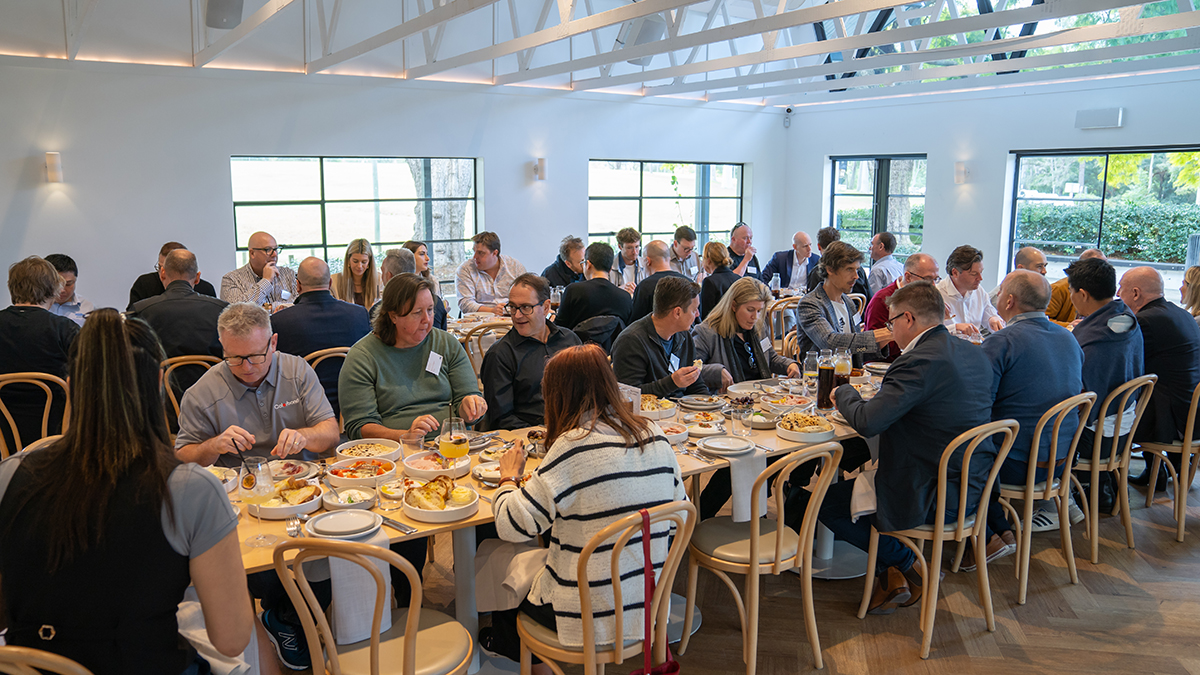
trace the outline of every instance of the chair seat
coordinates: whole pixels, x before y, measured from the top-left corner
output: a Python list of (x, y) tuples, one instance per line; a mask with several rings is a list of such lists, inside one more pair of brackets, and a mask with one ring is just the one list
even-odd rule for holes
[[(1139, 447), (1144, 450), (1153, 450), (1171, 453), (1184, 453), (1183, 445), (1181, 440), (1177, 440), (1171, 443), (1160, 443), (1156, 442), (1138, 443)], [(1193, 443), (1191, 450), (1192, 453), (1200, 452), (1200, 444)]]
[[(750, 522), (735, 523), (729, 516), (711, 518), (698, 523), (692, 535), (691, 546), (708, 556), (732, 563), (750, 564)], [(758, 522), (760, 537), (759, 564), (769, 564), (774, 562), (775, 556), (776, 521), (760, 518)], [(783, 530), (783, 538), (782, 555), (784, 559), (795, 556), (799, 549), (799, 535), (786, 525)]]
[[(1002, 484), (998, 487), (1003, 491), (1018, 492), (1023, 493), (1026, 488), (1026, 484)], [(1046, 481), (1042, 481), (1034, 484), (1034, 492), (1043, 492), (1046, 488)], [(1056, 478), (1053, 482), (1051, 489), (1056, 491), (1060, 486), (1060, 481)]]
[[(559, 642), (558, 633), (535, 621), (523, 613), (519, 613), (517, 619), (521, 627), (535, 640), (553, 649), (582, 653), (583, 646), (567, 646)], [(597, 653), (613, 652), (613, 644), (595, 646)], [(629, 648), (640, 644), (642, 640), (625, 640), (623, 648)]]
[[(911, 528), (911, 531), (922, 532), (933, 532), (933, 524), (924, 524), (915, 528)], [(957, 520), (954, 520), (946, 522), (943, 528), (943, 532), (953, 532), (957, 526)], [(974, 526), (975, 518), (974, 514), (965, 519), (965, 523), (964, 528), (970, 528)]]
[[(427, 608), (422, 608), (416, 641), (415, 673), (422, 675), (441, 675), (451, 672), (470, 657), (473, 646), (473, 638), (463, 626), (447, 615)], [(392, 628), (380, 635), (380, 664), (382, 672), (401, 673), (404, 656), (403, 640), (408, 608), (392, 610)], [(337, 647), (342, 672), (346, 675), (370, 674), (370, 638), (356, 643)]]

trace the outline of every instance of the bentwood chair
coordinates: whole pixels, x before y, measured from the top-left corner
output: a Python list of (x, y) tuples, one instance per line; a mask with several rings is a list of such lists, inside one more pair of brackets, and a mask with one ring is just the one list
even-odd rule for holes
[[(964, 432), (949, 443), (941, 456), (938, 473), (934, 523), (894, 532), (879, 532), (872, 525), (868, 554), (866, 583), (858, 614), (860, 619), (866, 616), (872, 594), (880, 534), (894, 537), (915, 553), (919, 571), (923, 579), (920, 619), (923, 634), (921, 652), (922, 660), (929, 657), (940, 582), (940, 568), (944, 542), (953, 540), (959, 543), (952, 567), (957, 571), (968, 537), (973, 539), (979, 593), (988, 632), (995, 632), (995, 622), (987, 570), (986, 549), (986, 527), (989, 498), (1000, 468), (1008, 454), (1020, 424), (1012, 419), (992, 422)], [(1003, 433), (999, 448), (985, 484), (976, 510), (971, 514), (967, 509), (970, 462), (979, 446), (984, 440)], [(957, 519), (946, 523), (948, 464), (953, 455), (964, 446), (960, 482), (958, 488)], [(927, 564), (922, 548), (913, 540), (932, 541), (932, 552)]]
[[(164, 369), (164, 382), (168, 383), (165, 388), (168, 400), (172, 407), (176, 420), (180, 413), (180, 402), (175, 393), (174, 387), (170, 385), (172, 375), (176, 370), (186, 367), (201, 367), (206, 371), (222, 361), (219, 357), (208, 355), (182, 355), (164, 360), (161, 365)], [(170, 419), (168, 414), (168, 427)]]
[[(1099, 549), (1099, 472), (1104, 471), (1118, 471), (1117, 508), (1125, 528), (1128, 548), (1134, 548), (1133, 529), (1128, 497), (1128, 469), (1134, 436), (1157, 380), (1157, 375), (1150, 374), (1136, 378), (1113, 390), (1105, 399), (1098, 412), (1097, 432), (1089, 457), (1080, 456), (1074, 471), (1090, 473), (1090, 493), (1085, 493), (1077, 478), (1072, 474), (1072, 482), (1086, 499), (1081, 500), (1081, 507), (1085, 515), (1085, 528), (1091, 543), (1091, 562), (1097, 565)], [(1109, 457), (1102, 459), (1103, 421), (1110, 414), (1116, 414), (1114, 429), (1120, 430), (1129, 404), (1129, 398), (1137, 396), (1134, 420), (1121, 451), (1117, 453), (1117, 437), (1111, 439), (1112, 448)]]
[(850, 298), (854, 305), (854, 314), (861, 318), (865, 309), (867, 303), (867, 299), (865, 295), (857, 293), (851, 293), (846, 295)]
[(800, 361), (802, 357), (799, 353), (799, 334), (797, 330), (793, 330), (785, 335), (783, 339), (782, 346), (781, 355), (795, 360)]
[[(39, 438), (35, 439), (21, 439), (16, 421), (0, 398), (0, 410), (10, 432), (14, 445), (10, 449), (3, 433), (0, 433), (0, 459), (6, 458), (24, 447), (26, 443), (31, 443), (49, 435), (49, 423), (54, 401), (54, 392), (50, 385), (58, 386), (62, 391), (66, 400), (62, 413), (61, 430), (66, 432), (70, 414), (70, 399), (67, 383), (61, 378), (50, 374), (35, 372), (23, 372), (0, 375), (0, 390), (7, 386), (22, 384), (31, 385), (40, 389), (45, 398)], [(29, 395), (38, 395), (31, 388)]]
[[(605, 663), (619, 664), (647, 649), (652, 649), (653, 663), (664, 663), (667, 653), (667, 629), (671, 589), (681, 560), (691, 538), (697, 515), (696, 509), (690, 502), (676, 501), (648, 509), (651, 526), (657, 523), (670, 523), (675, 530), (665, 561), (659, 573), (651, 600), (652, 645), (645, 645), (643, 639), (623, 640), (619, 647), (615, 644), (596, 645), (595, 620), (590, 587), (586, 584), (579, 587), (580, 593), (583, 647), (562, 645), (557, 633), (520, 613), (517, 620), (517, 628), (521, 641), (521, 675), (531, 675), (532, 655), (536, 655), (558, 675), (564, 675), (560, 663), (582, 665), (585, 675), (603, 674)], [(580, 553), (577, 568), (577, 579), (590, 579), (588, 572), (592, 556), (603, 546), (612, 546), (611, 553), (604, 551), (601, 556), (609, 559), (610, 578), (615, 582), (608, 585), (614, 595), (614, 634), (619, 640), (624, 634), (625, 612), (622, 598), (620, 560), (630, 539), (643, 531), (641, 513), (633, 513), (610, 524), (595, 534)], [(642, 560), (641, 543), (636, 546), (636, 559)], [(641, 573), (637, 582), (641, 588)]]
[[(1018, 604), (1026, 604), (1032, 537), (1032, 523), (1035, 500), (1053, 500), (1058, 507), (1060, 540), (1071, 583), (1079, 584), (1071, 540), (1069, 510), (1071, 484), (1069, 473), (1082, 431), (1097, 397), (1094, 392), (1086, 392), (1065, 400), (1049, 409), (1039, 420), (1033, 433), (1025, 484), (999, 484), (999, 503), (1009, 513), (1017, 531), (1017, 574), (1019, 582)], [(1080, 422), (1067, 448), (1059, 449), (1059, 434), (1062, 423), (1072, 415)], [(1040, 443), (1050, 422), (1050, 441), (1047, 458), (1043, 461), (1038, 460)], [(1020, 517), (1010, 502), (1014, 499), (1023, 500), (1023, 512)], [(1039, 468), (1045, 472), (1045, 478), (1039, 482), (1036, 475)]]
[(461, 339), (477, 379), (480, 375), (483, 358), (488, 348), (498, 339), (508, 332), (512, 326), (509, 322), (495, 321), (481, 324), (471, 328)]
[[(782, 339), (785, 332), (785, 326), (783, 317), (785, 312), (794, 311), (804, 296), (796, 295), (776, 300), (768, 304), (766, 311), (766, 321), (768, 336), (774, 346), (777, 339)], [(780, 324), (778, 334), (776, 330), (776, 323)]]
[(1175, 493), (1174, 497), (1175, 517), (1177, 524), (1176, 539), (1181, 543), (1184, 539), (1187, 501), (1188, 493), (1200, 463), (1195, 457), (1200, 455), (1200, 443), (1197, 443), (1193, 432), (1200, 400), (1200, 385), (1198, 385), (1192, 397), (1183, 440), (1168, 444), (1152, 442), (1139, 444), (1147, 459), (1153, 458), (1150, 468), (1151, 486), (1147, 491), (1146, 507), (1152, 506), (1155, 493), (1154, 483), (1158, 475), (1160, 464), (1171, 454), (1181, 455), (1181, 467), (1178, 472), (1170, 461), (1164, 462), (1174, 481)]
[(39, 675), (45, 672), (54, 673), (60, 675), (92, 675), (91, 671), (69, 658), (41, 650), (16, 646), (0, 646), (0, 672), (9, 675)]
[[(333, 347), (309, 353), (304, 358), (314, 370), (323, 362), (330, 359), (340, 358), (344, 361), (349, 351), (350, 347)], [(339, 432), (344, 432), (344, 418), (339, 414)]]
[[(685, 654), (691, 635), (699, 566), (711, 570), (731, 589), (741, 621), (743, 638), (743, 656), (747, 675), (755, 675), (757, 659), (760, 576), (766, 574), (778, 575), (784, 570), (800, 568), (805, 623), (816, 669), (823, 669), (823, 662), (812, 597), (812, 552), (818, 513), (828, 488), (836, 474), (843, 450), (839, 443), (827, 442), (791, 453), (759, 474), (753, 485), (750, 513), (760, 513), (760, 493), (764, 484), (775, 474), (774, 491), (777, 518), (774, 523), (765, 517), (749, 522), (735, 522), (728, 516), (707, 519), (696, 526), (689, 549), (688, 587), (684, 630), (678, 653)], [(806, 509), (799, 534), (784, 524), (784, 485), (795, 468), (803, 463), (820, 459), (822, 467)], [(745, 575), (745, 605), (728, 573)]]
[(59, 434), (44, 437), (26, 446), (21, 452), (32, 452), (43, 448), (63, 438), (63, 435)]
[[(463, 626), (446, 615), (421, 606), (423, 596), (421, 582), (414, 567), (399, 555), (387, 549), (362, 543), (308, 538), (286, 540), (274, 548), (274, 567), (300, 617), (313, 662), (324, 663), (324, 669), (313, 671), (341, 675), (395, 673), (403, 675), (457, 675), (466, 672), (471, 662), (475, 639)], [(337, 645), (330, 625), (304, 572), (303, 563), (312, 558), (337, 557), (359, 565), (375, 580), (376, 590), (370, 638), (348, 645)], [(382, 560), (404, 573), (412, 590), (409, 606), (390, 610), (391, 598), (387, 593), (386, 574), (375, 564), (374, 559)], [(392, 627), (384, 633), (380, 631), (384, 611), (391, 611)], [(289, 567), (284, 555), (293, 550), (297, 552)]]

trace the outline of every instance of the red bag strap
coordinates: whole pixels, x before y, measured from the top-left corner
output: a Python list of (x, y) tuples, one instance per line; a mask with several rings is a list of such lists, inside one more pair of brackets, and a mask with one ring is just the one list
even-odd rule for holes
[(645, 585), (644, 608), (644, 642), (643, 646), (644, 658), (644, 673), (649, 675), (652, 669), (651, 652), (651, 607), (655, 584), (651, 556), (651, 542), (650, 519), (648, 510), (642, 508), (640, 512), (642, 519), (642, 545), (644, 561), (644, 580)]

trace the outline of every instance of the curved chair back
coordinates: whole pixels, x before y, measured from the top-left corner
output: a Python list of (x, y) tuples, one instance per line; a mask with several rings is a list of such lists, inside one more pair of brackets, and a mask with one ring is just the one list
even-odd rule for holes
[(1198, 467), (1200, 467), (1200, 456), (1193, 457), (1192, 453), (1188, 452), (1186, 449), (1191, 448), (1195, 440), (1194, 432), (1196, 421), (1198, 405), (1200, 407), (1200, 384), (1198, 384), (1193, 393), (1190, 405), (1184, 436), (1181, 447), (1185, 449), (1183, 454), (1187, 457), (1190, 468), (1188, 470), (1189, 476), (1186, 485), (1190, 486), (1194, 480)]
[(0, 375), (0, 390), (9, 385), (22, 384), (33, 385), (41, 390), (45, 397), (45, 402), (41, 424), (41, 431), (38, 439), (21, 439), (15, 419), (0, 398), (0, 410), (10, 432), (14, 444), (12, 448), (8, 447), (4, 434), (0, 432), (0, 460), (24, 447), (25, 443), (31, 443), (49, 435), (49, 422), (54, 400), (54, 393), (50, 385), (61, 387), (66, 399), (61, 422), (61, 431), (67, 430), (70, 412), (70, 399), (67, 383), (61, 378), (50, 374), (35, 372), (22, 372)]
[(783, 339), (782, 348), (780, 354), (786, 357), (799, 361), (801, 360), (802, 355), (799, 354), (799, 335), (797, 330), (793, 330), (785, 335)]
[[(784, 327), (782, 315), (786, 311), (794, 311), (804, 296), (797, 295), (780, 299), (772, 302), (767, 306), (766, 313), (767, 337), (774, 343), (775, 339), (783, 337)], [(779, 322), (779, 333), (776, 332), (776, 323)]]
[[(1097, 421), (1097, 429), (1100, 433), (1095, 434), (1090, 461), (1094, 465), (1098, 465), (1100, 471), (1113, 471), (1128, 464), (1135, 434), (1158, 378), (1156, 374), (1147, 374), (1129, 381), (1116, 388), (1106, 397), (1099, 410)], [(1116, 444), (1118, 436), (1114, 437), (1108, 460), (1101, 459), (1104, 420), (1110, 414), (1115, 414), (1114, 428), (1118, 434), (1129, 406), (1129, 400), (1133, 395), (1137, 396), (1134, 420), (1121, 451), (1117, 452)], [(1111, 412), (1115, 403), (1115, 413)]]
[[(1039, 420), (1032, 439), (1025, 485), (1025, 500), (1051, 500), (1059, 491), (1065, 499), (1068, 489), (1055, 488), (1053, 477), (1059, 466), (1065, 466), (1068, 471), (1073, 462), (1077, 445), (1097, 396), (1094, 392), (1085, 392), (1065, 400), (1048, 410)], [(1079, 424), (1069, 446), (1061, 451), (1058, 446), (1060, 427), (1069, 416), (1078, 412)], [(1043, 461), (1038, 459), (1041, 439), (1046, 427), (1053, 420), (1047, 459)], [(1047, 470), (1043, 490), (1036, 491), (1036, 473), (1039, 468)], [(1060, 487), (1069, 489), (1069, 481), (1064, 475)]]
[[(954, 539), (961, 542), (965, 536), (976, 534), (976, 528), (981, 532), (986, 522), (989, 498), (998, 473), (1011, 448), (1019, 426), (1018, 422), (1010, 419), (997, 421), (975, 427), (961, 434), (948, 444), (939, 462), (935, 520), (933, 524), (933, 532), (938, 533), (945, 531), (945, 524), (948, 470), (949, 462), (955, 452), (965, 444), (959, 487), (957, 521), (954, 531)], [(981, 443), (997, 434), (1004, 435), (980, 497), (978, 506), (974, 514), (967, 513), (967, 502), (969, 495), (970, 474), (969, 470), (971, 459)], [(975, 516), (973, 525), (967, 526), (966, 521), (971, 515)]]
[(44, 672), (49, 672), (61, 675), (92, 675), (91, 671), (74, 661), (66, 657), (36, 649), (16, 646), (0, 646), (0, 672), (9, 675), (40, 675)]
[(850, 293), (846, 295), (851, 299), (854, 304), (854, 315), (861, 317), (867, 303), (867, 299), (865, 295), (857, 293)]
[[(774, 475), (778, 474), (773, 485), (776, 513), (780, 516), (776, 519), (775, 550), (771, 572), (777, 575), (786, 569), (811, 565), (811, 560), (817, 516), (826, 493), (837, 472), (843, 451), (842, 446), (836, 442), (827, 442), (792, 452), (760, 473), (753, 484), (750, 514), (761, 514), (760, 503), (762, 487)], [(812, 491), (799, 534), (800, 547), (794, 564), (784, 568), (783, 544), (785, 524), (783, 519), (785, 494), (783, 487), (796, 467), (811, 460), (820, 460), (822, 464), (816, 485)], [(748, 561), (759, 561), (761, 532), (756, 522), (752, 521), (747, 525), (750, 532), (750, 551)]]
[(486, 338), (491, 337), (497, 338), (501, 337), (511, 329), (511, 324), (507, 322), (495, 321), (478, 325), (470, 329), (461, 339), (477, 378), (479, 377), (486, 348), (483, 343)]
[[(690, 541), (697, 517), (696, 507), (688, 502), (676, 501), (648, 509), (651, 525), (666, 522), (675, 526), (675, 533), (657, 580), (651, 602), (651, 615), (643, 620), (652, 621), (653, 652), (655, 663), (666, 659), (669, 600), (676, 572)], [(589, 579), (588, 568), (591, 557), (601, 546), (611, 542), (610, 568), (614, 598), (614, 634), (616, 641), (614, 652), (615, 663), (622, 664), (625, 650), (621, 649), (624, 631), (624, 604), (622, 599), (620, 559), (628, 541), (642, 532), (642, 519), (640, 513), (633, 513), (607, 526), (592, 537), (579, 556), (577, 571), (577, 579)], [(596, 647), (591, 594), (591, 588), (585, 584), (579, 586), (584, 641), (583, 650), (583, 663), (594, 669), (596, 661)], [(640, 543), (636, 558), (642, 559)], [(642, 649), (651, 649), (649, 645), (642, 645)]]
[(32, 452), (43, 448), (63, 438), (63, 434), (58, 434), (44, 437), (26, 446), (21, 452)]
[(208, 355), (183, 355), (166, 359), (161, 363), (164, 369), (164, 381), (169, 384), (165, 388), (168, 400), (171, 405), (177, 420), (180, 413), (180, 406), (173, 387), (169, 385), (171, 376), (178, 368), (193, 366), (198, 366), (207, 371), (222, 361), (219, 357)]
[(344, 359), (348, 353), (350, 347), (333, 347), (313, 352), (304, 357), (311, 367), (315, 368), (324, 361), (331, 358), (340, 358)]

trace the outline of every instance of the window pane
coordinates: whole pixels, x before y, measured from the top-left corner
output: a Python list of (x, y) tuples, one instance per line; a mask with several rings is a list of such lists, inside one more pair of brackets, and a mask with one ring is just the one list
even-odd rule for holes
[(741, 200), (725, 199), (709, 200), (709, 227), (712, 231), (728, 233), (740, 219), (739, 207)]
[(354, 239), (365, 238), (371, 242), (402, 242), (413, 238), (422, 202), (355, 202), (326, 204), (326, 233), (330, 247), (344, 246)]
[(641, 176), (640, 171), (640, 163), (632, 162), (593, 161), (589, 161), (589, 196), (593, 197), (604, 196), (615, 196), (636, 197), (640, 195)]
[(1016, 234), (1014, 238), (1014, 250), (1027, 245), (1037, 246), (1050, 256), (1075, 256), (1083, 249), (1096, 246), (1099, 237), (1101, 202), (1105, 156), (1083, 156), (1026, 157), (1021, 159), (1016, 206)]
[(231, 157), (232, 194), (234, 202), (255, 201), (315, 201), (321, 199), (320, 172), (319, 159), (313, 158), (266, 157)]
[(891, 159), (890, 163), (889, 184), (889, 195), (900, 196), (924, 195), (926, 183), (926, 159)]
[(834, 194), (848, 193), (863, 194), (874, 194), (875, 171), (876, 165), (875, 160), (838, 160), (835, 166), (835, 177)]
[[(474, 160), (468, 159), (433, 159), (429, 161), (431, 175), (430, 180), (433, 198), (473, 198), (475, 194), (474, 189)], [(417, 160), (408, 160), (411, 168)], [(423, 194), (423, 186), (417, 189)]]
[(415, 176), (409, 165), (410, 160), (396, 158), (326, 158), (324, 162), (325, 198), (329, 200), (364, 199), (410, 199), (419, 197)]
[[(604, 235), (614, 235), (618, 231), (626, 227), (638, 228), (639, 222), (638, 214), (639, 200), (589, 200), (589, 241), (606, 240)], [(616, 242), (612, 238), (609, 243)]]
[(250, 234), (260, 231), (270, 232), (281, 246), (322, 244), (321, 225), (321, 210), (319, 205), (295, 205), (263, 206), (239, 206), (235, 207), (236, 241), (238, 248), (246, 248)]
[(642, 231), (646, 233), (669, 233), (672, 237), (676, 228), (686, 225), (695, 229), (697, 203), (701, 200), (691, 199), (643, 199), (643, 208)]
[(709, 195), (715, 197), (740, 197), (742, 182), (742, 165), (710, 165), (710, 180)]
[(834, 226), (841, 231), (841, 238), (862, 251), (866, 250), (872, 235), (873, 197), (845, 196), (836, 196), (834, 202)]
[(645, 163), (643, 171), (643, 197), (689, 197), (697, 195), (696, 181), (697, 165), (693, 164), (663, 163)]
[[(285, 248), (279, 253), (278, 262), (279, 266), (288, 267), (293, 269), (297, 269), (301, 261), (308, 257), (314, 257), (323, 258), (325, 255), (325, 249), (321, 247), (307, 247), (305, 248)], [(241, 267), (247, 264), (249, 260), (249, 253), (245, 250), (241, 250), (236, 253), (237, 266)]]
[(894, 255), (902, 259), (921, 250), (923, 226), (924, 198), (906, 198), (890, 197), (889, 201), (888, 220), (888, 231), (894, 234), (897, 240), (897, 247)]
[(435, 242), (428, 247), (431, 258), (430, 265), (435, 278), (441, 280), (454, 280), (458, 267), (471, 256), (473, 248), (472, 241), (439, 242)]

